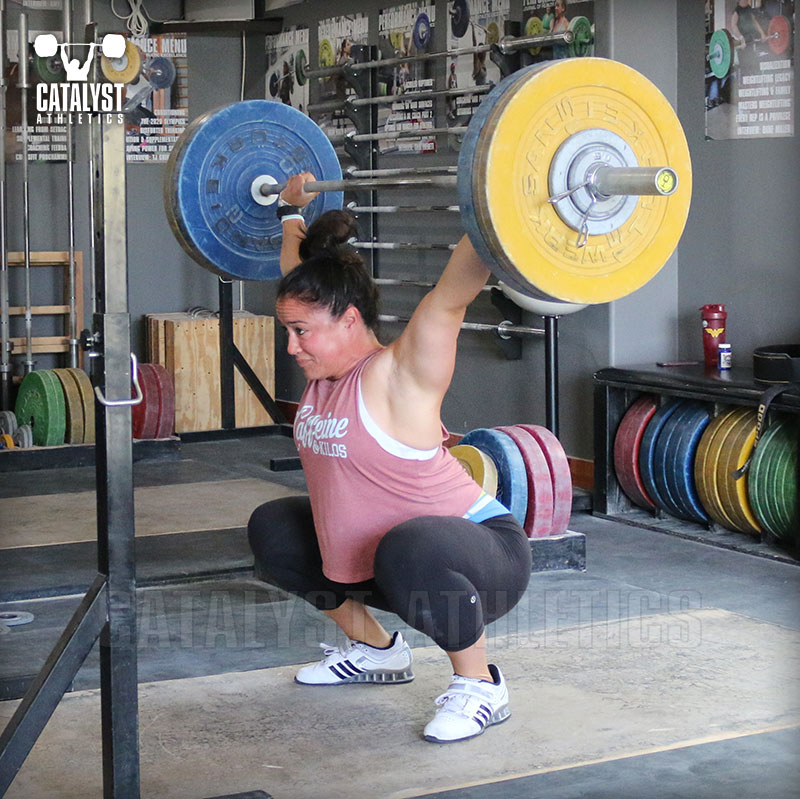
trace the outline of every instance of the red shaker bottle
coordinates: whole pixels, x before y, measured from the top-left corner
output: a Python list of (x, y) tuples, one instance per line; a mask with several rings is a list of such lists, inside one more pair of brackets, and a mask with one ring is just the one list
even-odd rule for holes
[(705, 368), (716, 368), (718, 364), (718, 345), (726, 341), (726, 323), (727, 315), (724, 304), (706, 304), (700, 308), (702, 315), (702, 328)]

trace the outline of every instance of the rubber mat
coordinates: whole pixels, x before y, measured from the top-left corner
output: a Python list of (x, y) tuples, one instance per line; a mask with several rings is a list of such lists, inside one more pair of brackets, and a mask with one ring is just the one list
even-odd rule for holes
[[(384, 688), (373, 686), (308, 687), (293, 683), (297, 665), (139, 685), (142, 796), (175, 799), (223, 795), (259, 789), (281, 799), (306, 799), (320, 795), (353, 799), (403, 799), (472, 784), (491, 782), (609, 757), (725, 739), (735, 734), (785, 728), (800, 724), (799, 631), (709, 607), (689, 612), (633, 617), (620, 621), (507, 636), (490, 644), (509, 684), (511, 719), (473, 740), (449, 746), (426, 744), (420, 733), (435, 709), (433, 700), (445, 689), (450, 672), (449, 661), (437, 647), (415, 648), (414, 683)], [(55, 796), (66, 799), (102, 796), (99, 691), (66, 695), (6, 795), (6, 799)], [(0, 725), (11, 716), (17, 702), (0, 703)], [(305, 633), (314, 637), (314, 622), (309, 616)], [(347, 740), (346, 768), (342, 760), (342, 740)]]
[[(134, 493), (137, 536), (241, 527), (246, 525), (250, 515), (257, 506), (272, 499), (296, 494), (300, 492), (264, 480), (242, 479), (228, 481), (195, 483), (137, 488)], [(96, 540), (96, 492), (80, 492), (4, 499), (0, 502), (0, 549), (28, 546), (39, 546), (92, 540)]]

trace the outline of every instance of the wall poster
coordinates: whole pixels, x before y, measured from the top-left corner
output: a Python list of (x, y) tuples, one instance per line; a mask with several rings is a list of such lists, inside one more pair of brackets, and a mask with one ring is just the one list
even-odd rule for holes
[(124, 104), (126, 131), (126, 161), (131, 162), (163, 162), (168, 160), (173, 146), (187, 125), (188, 119), (188, 76), (185, 34), (178, 33), (143, 37), (134, 37), (128, 40), (136, 49), (135, 55), (128, 48), (122, 59), (108, 62), (112, 69), (118, 69), (128, 77), (127, 70), (131, 70), (133, 78), (125, 83)]
[[(350, 65), (354, 60), (353, 47), (368, 46), (369, 20), (362, 12), (354, 15), (334, 17), (318, 21), (318, 64), (320, 68)], [(318, 81), (320, 103), (331, 104), (333, 108), (312, 112), (313, 119), (325, 133), (332, 134), (333, 141), (355, 129), (341, 107), (347, 98), (355, 95), (355, 90), (338, 74)]]
[[(456, 0), (447, 4), (450, 16), (448, 28), (447, 50), (474, 47), (496, 43), (502, 36), (510, 11), (510, 0)], [(447, 79), (446, 84), (448, 89), (464, 89), (478, 87), (491, 87), (501, 79), (500, 69), (489, 57), (487, 50), (454, 56), (447, 60)], [(447, 98), (447, 121), (452, 126), (465, 126), (483, 98), (483, 94), (478, 92), (473, 94), (455, 95)]]
[(793, 3), (772, 0), (705, 0), (706, 45), (705, 92), (705, 135), (708, 140), (784, 137), (794, 136), (794, 59), (793, 55), (794, 19)]
[(267, 71), (266, 76), (265, 97), (291, 106), (305, 113), (308, 106), (309, 84), (304, 70), (309, 63), (308, 57), (309, 49), (309, 30), (305, 27), (289, 29), (278, 34), (266, 36)]
[[(396, 102), (378, 106), (378, 132), (421, 131), (435, 127), (434, 98), (413, 100), (414, 93), (434, 90), (434, 65), (432, 60), (412, 60), (382, 67), (377, 74), (378, 94), (397, 97)], [(383, 59), (410, 57), (431, 51), (435, 22), (435, 4), (431, 2), (411, 2), (380, 10), (378, 19), (379, 57)], [(412, 154), (436, 152), (436, 136), (406, 138), (390, 137), (379, 142), (380, 153)]]

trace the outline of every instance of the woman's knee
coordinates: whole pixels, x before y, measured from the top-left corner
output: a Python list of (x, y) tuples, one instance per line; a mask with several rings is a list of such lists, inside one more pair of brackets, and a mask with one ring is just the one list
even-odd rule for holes
[(270, 501), (256, 508), (251, 515), (248, 524), (248, 538), (251, 549), (256, 559), (262, 561), (270, 561), (285, 556), (290, 558), (297, 557), (301, 551), (307, 549), (311, 540), (316, 541), (310, 504), (306, 496), (293, 496)]

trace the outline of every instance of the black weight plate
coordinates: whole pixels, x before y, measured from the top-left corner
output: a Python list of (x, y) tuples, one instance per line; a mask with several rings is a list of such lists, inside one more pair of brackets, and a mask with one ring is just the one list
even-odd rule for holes
[(453, 0), (451, 12), (451, 32), (455, 38), (461, 38), (466, 34), (469, 29), (470, 23), (470, 13), (467, 0)]

